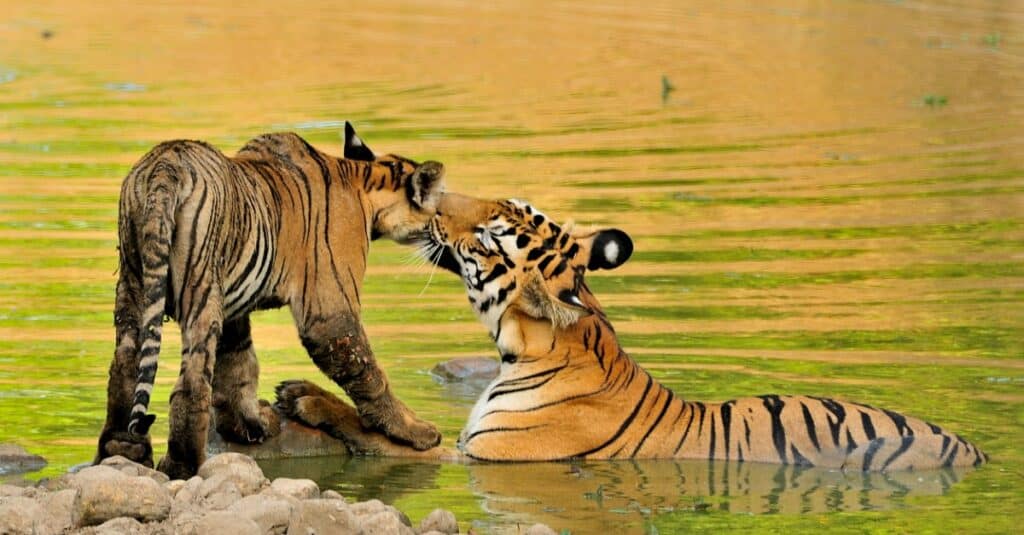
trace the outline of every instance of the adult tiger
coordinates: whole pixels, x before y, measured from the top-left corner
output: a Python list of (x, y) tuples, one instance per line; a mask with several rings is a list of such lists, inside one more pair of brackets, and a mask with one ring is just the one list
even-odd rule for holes
[(320, 369), (344, 389), (356, 403), (362, 423), (421, 450), (435, 446), (441, 438), (435, 427), (418, 419), (390, 390), (386, 377), (374, 359), (360, 321), (360, 292), (370, 240), (385, 236), (403, 243), (417, 236), (435, 212), (443, 187), (443, 166), (435, 161), (421, 164), (393, 155), (377, 158), (346, 123), (344, 159), (323, 154), (294, 133), (267, 134), (253, 139), (230, 159), (203, 141), (169, 141), (155, 147), (135, 165), (123, 183), (119, 209), (120, 268), (115, 309), (117, 348), (110, 370), (107, 412), (96, 461), (118, 453), (153, 466), (148, 430), (155, 417), (146, 413), (160, 352), (162, 318), (165, 314), (178, 321), (182, 331), (182, 363), (179, 378), (171, 394), (168, 451), (158, 467), (173, 478), (191, 477), (204, 459), (210, 403), (217, 409), (217, 430), (234, 441), (258, 442), (274, 430), (272, 410), (256, 398), (258, 367), (250, 336), (250, 311), (290, 305), (304, 347)]
[[(866, 405), (815, 397), (770, 395), (712, 403), (686, 401), (660, 384), (622, 350), (610, 323), (584, 281), (585, 270), (617, 268), (632, 255), (632, 240), (619, 229), (573, 235), (530, 206), (519, 201), (491, 202), (446, 193), (428, 230), (432, 246), (444, 248), (440, 264), (462, 275), (471, 304), (497, 344), (502, 360), (500, 374), (481, 394), (458, 441), (461, 452), (472, 459), (511, 461), (635, 458), (701, 458), (881, 470), (977, 465), (987, 459), (975, 445), (928, 422)], [(308, 382), (287, 382), (278, 387), (279, 404), (290, 415), (346, 439), (356, 449), (403, 455), (408, 452), (372, 435), (360, 434), (346, 405)]]

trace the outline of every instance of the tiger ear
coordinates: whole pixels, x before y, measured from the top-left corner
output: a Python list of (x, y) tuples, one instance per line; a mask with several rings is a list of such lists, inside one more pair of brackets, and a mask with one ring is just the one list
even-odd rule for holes
[(568, 269), (559, 276), (552, 279), (545, 279), (539, 271), (533, 269), (522, 293), (522, 302), (527, 313), (535, 317), (549, 318), (556, 328), (562, 328), (574, 324), (582, 318), (589, 315), (593, 312), (580, 298), (576, 273)]
[(445, 185), (444, 179), (445, 171), (443, 164), (435, 161), (427, 161), (417, 167), (406, 183), (406, 194), (411, 204), (418, 209), (429, 212), (436, 212), (438, 206), (444, 193)]
[(344, 146), (343, 155), (345, 159), (365, 161), (374, 161), (376, 158), (372, 151), (362, 140), (356, 133), (353, 126), (349, 121), (345, 121), (344, 134)]
[(588, 234), (574, 237), (581, 246), (583, 254), (587, 255), (587, 270), (594, 270), (603, 269), (608, 270), (617, 268), (626, 262), (630, 257), (633, 251), (633, 243), (629, 235), (618, 229), (604, 229)]

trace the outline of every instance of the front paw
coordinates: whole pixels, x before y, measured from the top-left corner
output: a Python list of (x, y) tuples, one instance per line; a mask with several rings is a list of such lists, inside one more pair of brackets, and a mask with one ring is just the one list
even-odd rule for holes
[(293, 380), (280, 383), (276, 388), (276, 401), (275, 405), (280, 412), (292, 419), (312, 427), (316, 427), (322, 422), (322, 418), (315, 418), (308, 409), (309, 402), (313, 399), (324, 397), (325, 391), (314, 383), (303, 380)]
[(260, 411), (254, 415), (247, 415), (239, 412), (217, 409), (216, 414), (216, 430), (226, 440), (241, 444), (256, 444), (263, 443), (265, 439), (277, 434), (276, 427), (279, 423), (276, 415), (270, 407), (269, 403), (261, 401)]
[(439, 445), (441, 440), (441, 435), (436, 426), (420, 419), (407, 407), (400, 401), (390, 396), (386, 396), (378, 400), (362, 404), (358, 407), (361, 420), (365, 427), (378, 430), (393, 440), (410, 445), (417, 450), (426, 450)]
[(154, 467), (152, 446), (149, 435), (138, 435), (126, 432), (116, 432), (110, 434), (109, 438), (101, 442), (100, 448), (101, 452), (97, 463), (103, 459), (119, 455), (150, 468)]

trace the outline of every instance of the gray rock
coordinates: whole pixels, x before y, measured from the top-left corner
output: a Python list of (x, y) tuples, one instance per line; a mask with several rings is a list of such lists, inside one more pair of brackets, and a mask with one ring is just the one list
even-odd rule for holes
[(354, 515), (361, 521), (365, 518), (375, 515), (381, 512), (386, 512), (394, 516), (404, 525), (411, 528), (412, 524), (409, 518), (402, 512), (393, 506), (387, 505), (376, 499), (352, 504), (351, 509)]
[(199, 489), (204, 480), (198, 476), (194, 476), (186, 481), (182, 487), (174, 494), (173, 507), (172, 515), (178, 515), (180, 511), (191, 508), (194, 503), (198, 501), (198, 497)]
[(80, 492), (77, 508), (80, 527), (101, 524), (111, 519), (123, 516), (131, 517), (143, 521), (160, 521), (166, 518), (171, 508), (171, 496), (163, 486), (148, 477), (133, 477), (107, 466), (94, 466), (83, 470), (72, 477), (70, 484)]
[(348, 505), (338, 500), (313, 499), (300, 502), (299, 508), (294, 512), (286, 533), (290, 535), (307, 535), (311, 533), (318, 535), (347, 535), (360, 533), (360, 524), (350, 510)]
[(243, 496), (247, 496), (259, 492), (267, 482), (261, 469), (251, 457), (238, 453), (229, 452), (210, 457), (199, 469), (197, 474), (205, 480), (219, 474), (234, 482)]
[(389, 511), (381, 511), (364, 517), (360, 517), (359, 520), (362, 530), (362, 535), (413, 535), (414, 531), (408, 526), (402, 523), (398, 516)]
[(298, 503), (293, 504), (286, 499), (270, 494), (262, 494), (248, 496), (231, 505), (227, 511), (241, 517), (248, 518), (257, 524), (263, 534), (281, 535), (287, 531), (294, 510), (300, 507)]
[(499, 362), (493, 358), (479, 357), (467, 357), (452, 359), (438, 364), (429, 372), (435, 379), (443, 384), (470, 381), (489, 381), (497, 377), (500, 366)]
[(227, 508), (237, 501), (241, 500), (243, 496), (237, 484), (225, 474), (217, 474), (203, 481), (200, 485), (195, 497), (193, 499), (193, 503), (197, 503), (207, 510), (222, 510)]
[(14, 444), (0, 443), (0, 475), (30, 472), (36, 471), (46, 466), (47, 462), (43, 457), (29, 453), (22, 447)]
[(282, 495), (294, 497), (300, 499), (314, 499), (320, 497), (320, 491), (316, 483), (309, 479), (277, 478), (271, 484), (271, 489), (275, 492)]
[(143, 533), (143, 524), (134, 518), (126, 517), (119, 517), (108, 521), (95, 528), (95, 535), (138, 535)]
[(195, 524), (196, 535), (230, 534), (233, 535), (261, 535), (264, 533), (255, 522), (247, 518), (243, 518), (226, 511), (215, 511), (207, 514), (200, 518)]
[(320, 497), (324, 499), (337, 500), (345, 501), (345, 498), (341, 494), (336, 491), (330, 489), (322, 492)]
[(100, 465), (104, 466), (108, 466), (130, 476), (142, 476), (150, 478), (161, 484), (167, 483), (170, 479), (167, 475), (161, 472), (145, 466), (118, 455), (118, 456), (109, 457), (101, 461)]
[(452, 512), (442, 509), (435, 509), (423, 519), (420, 524), (420, 532), (437, 531), (446, 534), (454, 534), (459, 532), (458, 524), (455, 516)]
[(35, 535), (54, 535), (62, 533), (73, 528), (79, 524), (79, 491), (75, 489), (68, 489), (43, 495), (40, 500), (41, 510), (35, 519)]
[(538, 523), (531, 526), (526, 530), (525, 535), (559, 535), (554, 530), (545, 524)]
[(32, 499), (22, 496), (0, 497), (0, 533), (7, 535), (34, 535), (34, 519), (43, 512), (40, 506)]

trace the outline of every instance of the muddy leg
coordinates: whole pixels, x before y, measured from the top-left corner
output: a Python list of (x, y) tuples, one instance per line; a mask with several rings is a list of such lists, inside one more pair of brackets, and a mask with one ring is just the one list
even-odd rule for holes
[(160, 462), (158, 468), (173, 479), (187, 479), (195, 474), (205, 459), (213, 376), (218, 342), (222, 333), (222, 307), (220, 290), (212, 273), (207, 271), (201, 280), (191, 284), (181, 305), (182, 345), (182, 362), (180, 374), (170, 396), (170, 425), (167, 454)]
[(152, 450), (147, 430), (139, 429), (140, 435), (128, 435), (127, 429), (138, 372), (138, 330), (141, 319), (138, 304), (141, 300), (141, 283), (130, 267), (122, 263), (116, 294), (114, 316), (117, 346), (113, 360), (110, 366), (107, 393), (107, 411), (106, 420), (98, 441), (98, 448), (94, 463), (98, 463), (108, 456), (121, 455), (147, 466), (153, 467)]
[(302, 342), (317, 366), (337, 384), (343, 388), (355, 404), (362, 423), (368, 428), (378, 430), (394, 440), (408, 444), (419, 450), (435, 447), (440, 441), (440, 435), (435, 426), (421, 420), (392, 393), (383, 370), (378, 365), (369, 346), (367, 338), (358, 319), (349, 315), (320, 320), (301, 330)]
[(261, 443), (265, 438), (276, 435), (279, 431), (279, 420), (276, 414), (266, 402), (261, 403), (257, 397), (259, 366), (252, 344), (249, 317), (245, 316), (225, 323), (224, 333), (219, 342), (214, 372), (212, 401), (216, 416), (216, 429), (225, 439), (242, 444)]

